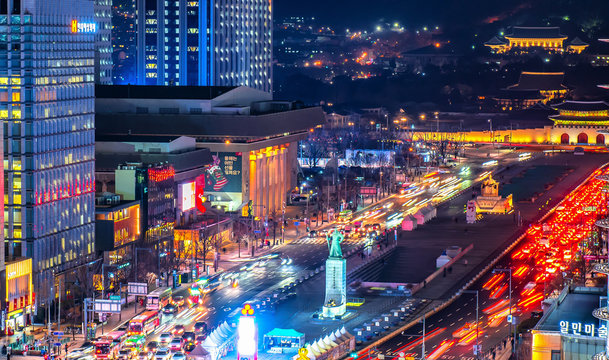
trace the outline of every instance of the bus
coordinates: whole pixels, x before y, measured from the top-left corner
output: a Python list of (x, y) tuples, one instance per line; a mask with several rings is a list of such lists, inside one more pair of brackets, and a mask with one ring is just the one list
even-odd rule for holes
[(98, 359), (114, 359), (118, 353), (124, 341), (128, 336), (125, 331), (113, 331), (100, 337), (98, 341), (95, 342), (95, 357)]
[(201, 293), (200, 289), (198, 284), (193, 284), (189, 289), (189, 295), (187, 300), (190, 306), (191, 305), (195, 305), (199, 304)]
[(146, 311), (141, 314), (135, 317), (129, 322), (128, 331), (129, 336), (136, 335), (147, 335), (155, 330), (154, 329), (160, 325), (159, 313), (156, 311)]
[(353, 215), (353, 211), (351, 210), (344, 210), (339, 213), (339, 221), (342, 222), (346, 222), (352, 219)]
[(161, 311), (164, 307), (170, 303), (172, 296), (172, 292), (171, 288), (166, 287), (162, 287), (156, 289), (148, 294), (146, 302), (146, 310), (152, 310)]
[(94, 354), (96, 359), (115, 359), (117, 354), (120, 349), (120, 345), (115, 344), (110, 340), (104, 337), (104, 338), (94, 342), (95, 350)]
[(144, 335), (135, 335), (129, 337), (125, 340), (122, 348), (124, 349), (128, 348), (133, 350), (138, 353), (144, 350), (146, 341), (146, 336)]

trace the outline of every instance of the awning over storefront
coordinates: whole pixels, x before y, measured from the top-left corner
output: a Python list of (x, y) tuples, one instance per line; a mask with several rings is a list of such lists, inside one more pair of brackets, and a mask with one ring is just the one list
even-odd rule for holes
[(304, 334), (297, 331), (293, 329), (287, 329), (275, 328), (268, 333), (264, 335), (264, 347), (274, 350), (280, 350), (280, 352), (295, 350), (303, 346), (304, 342)]

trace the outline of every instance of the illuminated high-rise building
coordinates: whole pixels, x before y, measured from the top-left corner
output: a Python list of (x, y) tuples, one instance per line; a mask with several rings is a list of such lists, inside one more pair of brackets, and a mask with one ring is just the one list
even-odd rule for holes
[(112, 58), (111, 33), (112, 27), (112, 14), (111, 10), (112, 0), (94, 0), (94, 11), (96, 27), (96, 42), (95, 65), (96, 67), (95, 82), (99, 84), (109, 85), (112, 84), (112, 69), (113, 65)]
[(53, 279), (91, 260), (94, 253), (94, 97), (96, 26), (93, 0), (0, 0), (0, 50), (0, 117), (4, 123), (4, 177), (5, 219), (4, 232), (9, 257), (27, 257), (32, 259), (34, 293), (39, 306), (52, 298)]
[[(125, 68), (130, 66), (126, 58), (135, 52), (136, 83), (142, 85), (247, 86), (270, 92), (272, 75), (272, 0), (118, 0), (114, 5), (112, 38), (123, 40), (114, 44), (115, 75), (114, 84), (131, 83), (129, 74), (124, 74)], [(135, 40), (130, 36), (135, 25)], [(121, 73), (122, 79), (116, 77), (117, 72)]]

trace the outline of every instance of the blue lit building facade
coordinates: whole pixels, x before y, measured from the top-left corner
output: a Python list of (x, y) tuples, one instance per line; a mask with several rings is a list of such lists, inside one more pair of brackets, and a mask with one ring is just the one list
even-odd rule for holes
[(0, 0), (0, 117), (4, 124), (4, 140), (7, 145), (4, 152), (5, 240), (8, 251), (7, 256), (32, 258), (34, 291), (38, 305), (42, 305), (52, 297), (54, 278), (90, 261), (94, 254), (94, 96), (96, 27), (93, 0)]
[[(243, 85), (270, 92), (272, 75), (272, 2), (268, 0), (119, 0), (115, 3), (113, 16), (114, 84), (167, 85), (214, 86), (232, 86)], [(126, 70), (135, 68), (135, 80)], [(135, 56), (135, 65), (131, 64), (128, 59)]]

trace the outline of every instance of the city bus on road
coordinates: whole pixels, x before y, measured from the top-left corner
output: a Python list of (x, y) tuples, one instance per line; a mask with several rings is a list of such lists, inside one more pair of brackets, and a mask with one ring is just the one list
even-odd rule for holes
[(160, 311), (167, 305), (171, 302), (172, 296), (172, 289), (167, 287), (161, 287), (151, 292), (147, 295), (146, 306), (146, 310), (153, 310)]
[(124, 343), (122, 347), (124, 349), (128, 348), (134, 350), (134, 352), (139, 352), (144, 350), (146, 341), (146, 336), (144, 335), (135, 335), (127, 338), (124, 342)]
[(158, 311), (152, 311), (148, 310), (130, 320), (128, 328), (128, 332), (129, 336), (136, 335), (147, 335), (155, 330), (154, 329), (160, 325), (160, 320)]
[(99, 340), (94, 343), (95, 347), (95, 355), (96, 359), (115, 359), (124, 341), (127, 337), (127, 333), (124, 331), (112, 331), (99, 338)]
[(115, 359), (117, 354), (120, 349), (120, 345), (114, 343), (110, 340), (105, 338), (94, 342), (95, 348), (94, 354), (96, 359)]

